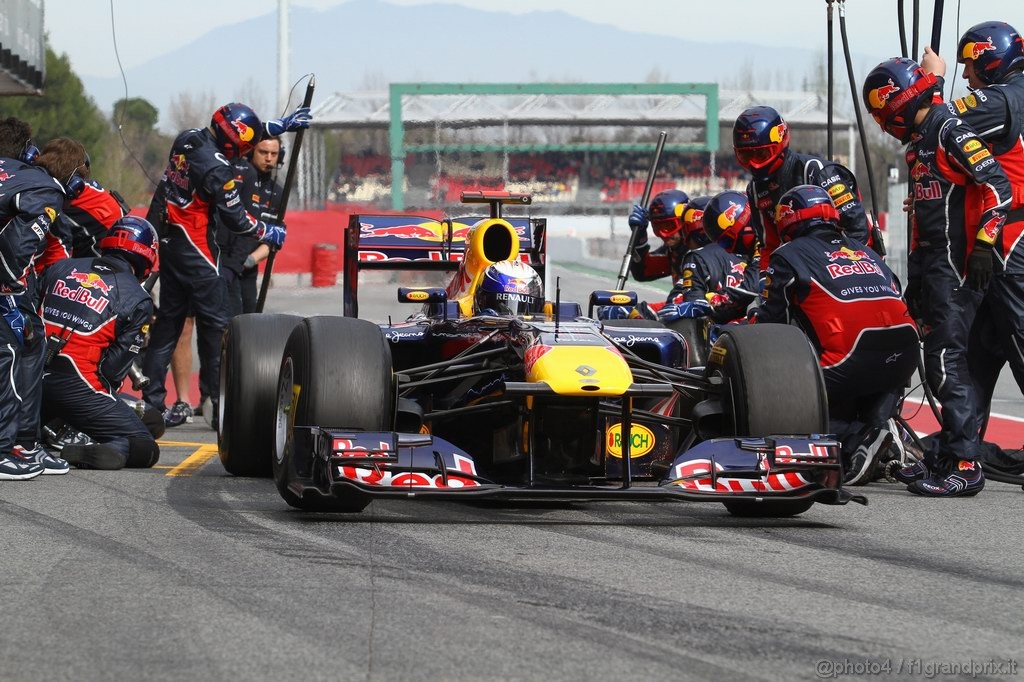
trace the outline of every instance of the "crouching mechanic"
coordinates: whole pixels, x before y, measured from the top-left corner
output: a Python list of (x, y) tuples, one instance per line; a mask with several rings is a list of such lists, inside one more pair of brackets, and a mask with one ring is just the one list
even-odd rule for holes
[(153, 300), (140, 284), (149, 274), (156, 262), (158, 238), (154, 227), (142, 218), (127, 216), (117, 220), (99, 243), (101, 257), (64, 260), (49, 267), (42, 281), (41, 311), (46, 330), (46, 371), (43, 382), (43, 421), (60, 418), (96, 442), (86, 445), (70, 444), (61, 449), (62, 457), (78, 468), (119, 469), (126, 467), (152, 467), (159, 459), (159, 448), (153, 436), (133, 409), (117, 396), (119, 388), (143, 343), (153, 311)]
[(916, 371), (919, 351), (917, 329), (903, 300), (897, 280), (878, 254), (842, 232), (838, 213), (827, 192), (818, 186), (804, 185), (793, 188), (781, 196), (773, 221), (779, 231), (781, 245), (772, 253), (756, 321), (760, 323), (796, 323), (806, 333), (819, 356), (829, 403), (830, 430), (842, 443), (846, 484), (862, 484), (870, 481), (878, 453), (891, 437), (886, 426), (910, 377)]
[(681, 318), (710, 317), (715, 323), (726, 323), (745, 316), (745, 306), (737, 303), (728, 295), (728, 287), (745, 288), (745, 282), (747, 263), (740, 257), (728, 252), (710, 239), (704, 227), (705, 217), (710, 209), (715, 217), (722, 215), (722, 208), (709, 197), (699, 197), (690, 201), (683, 213), (682, 228), (684, 243), (689, 250), (685, 256), (680, 277), (675, 283), (665, 304), (656, 310), (658, 319), (666, 324)]

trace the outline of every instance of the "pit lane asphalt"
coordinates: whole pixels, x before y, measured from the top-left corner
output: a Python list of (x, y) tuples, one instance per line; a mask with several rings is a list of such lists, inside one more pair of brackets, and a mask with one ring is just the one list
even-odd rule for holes
[[(379, 500), (358, 516), (306, 514), (287, 508), (270, 481), (228, 477), (215, 456), (202, 465), (172, 468), (210, 456), (201, 450), (216, 440), (202, 422), (170, 430), (165, 439), (188, 445), (164, 446), (159, 469), (113, 472), (72, 471), (68, 476), (0, 483), (3, 606), (0, 610), (0, 679), (488, 679), (815, 679), (820, 660), (890, 666), (1024, 658), (1020, 567), (1024, 494), (1019, 487), (991, 482), (978, 498), (940, 501), (915, 498), (891, 483), (867, 486), (870, 506), (816, 507), (796, 519), (760, 521), (733, 519), (717, 504), (602, 503), (493, 506)], [(268, 308), (298, 312), (340, 312), (340, 290), (273, 290)], [(573, 274), (579, 288), (608, 286)]]

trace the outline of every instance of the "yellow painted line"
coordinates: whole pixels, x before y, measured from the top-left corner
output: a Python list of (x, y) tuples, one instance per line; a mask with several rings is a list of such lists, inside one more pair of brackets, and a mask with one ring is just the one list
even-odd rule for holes
[(167, 472), (165, 476), (180, 477), (186, 477), (192, 475), (201, 468), (218, 454), (218, 448), (216, 445), (206, 444), (200, 447), (188, 457), (179, 464)]
[(165, 440), (157, 440), (158, 444), (173, 447), (200, 447), (208, 445), (210, 443), (196, 442), (172, 441)]

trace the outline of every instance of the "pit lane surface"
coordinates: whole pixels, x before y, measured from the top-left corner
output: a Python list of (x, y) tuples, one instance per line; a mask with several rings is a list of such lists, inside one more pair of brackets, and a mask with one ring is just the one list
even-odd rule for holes
[[(0, 679), (556, 679), (815, 679), (820, 661), (901, 665), (1021, 658), (1020, 603), (1023, 494), (1018, 486), (992, 483), (975, 499), (939, 501), (914, 498), (893, 484), (865, 487), (871, 506), (815, 507), (797, 519), (762, 521), (732, 519), (720, 505), (623, 503), (492, 506), (377, 500), (360, 516), (306, 514), (287, 508), (269, 481), (229, 477), (213, 454), (214, 434), (198, 421), (169, 431), (158, 470), (89, 472), (0, 484), (3, 584)], [(268, 308), (303, 313), (340, 311), (340, 290), (274, 290)], [(578, 297), (607, 282), (576, 274), (563, 278), (563, 297)]]

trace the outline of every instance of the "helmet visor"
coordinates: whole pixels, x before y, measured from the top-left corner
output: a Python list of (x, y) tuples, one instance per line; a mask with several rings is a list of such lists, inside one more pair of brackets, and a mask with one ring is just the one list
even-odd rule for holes
[(737, 160), (742, 166), (747, 167), (759, 168), (769, 163), (776, 156), (778, 149), (776, 144), (753, 147), (735, 147), (735, 153)]
[(680, 218), (669, 218), (655, 219), (651, 221), (651, 225), (654, 232), (657, 236), (663, 239), (670, 237), (678, 233), (682, 227)]
[(516, 292), (490, 292), (482, 291), (477, 294), (477, 301), (478, 312), (485, 314), (494, 314), (515, 316), (540, 312), (543, 306), (543, 298), (526, 293)]

